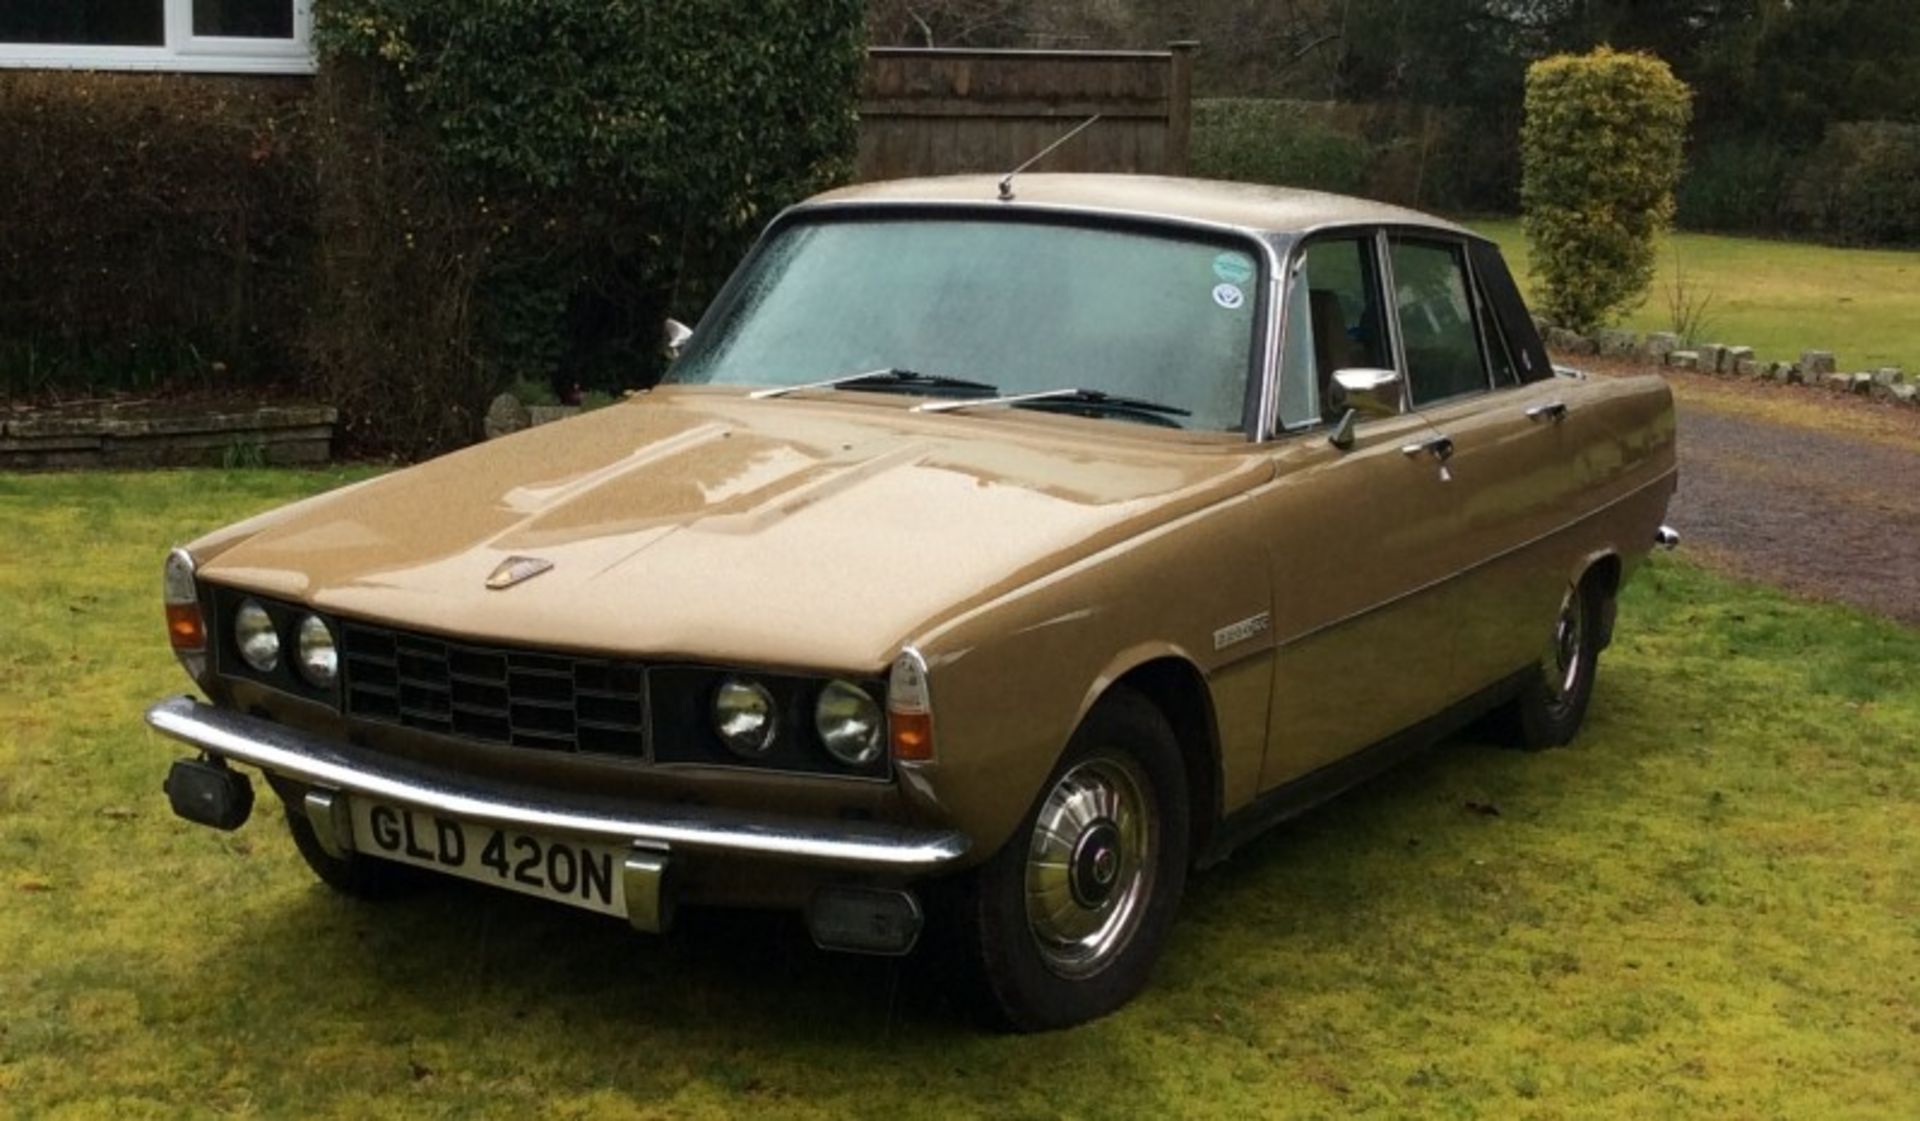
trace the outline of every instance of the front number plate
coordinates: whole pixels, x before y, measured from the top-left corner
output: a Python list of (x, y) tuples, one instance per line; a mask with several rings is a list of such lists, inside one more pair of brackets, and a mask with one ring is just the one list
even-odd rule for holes
[(618, 917), (627, 916), (622, 870), (625, 852), (617, 847), (517, 832), (353, 797), (350, 801), (356, 851)]

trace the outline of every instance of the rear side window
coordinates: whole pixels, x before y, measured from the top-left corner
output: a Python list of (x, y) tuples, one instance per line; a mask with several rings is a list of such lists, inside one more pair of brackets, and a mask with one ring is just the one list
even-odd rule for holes
[(1488, 369), (1481, 346), (1463, 248), (1454, 244), (1395, 238), (1390, 243), (1396, 311), (1401, 328), (1412, 400), (1416, 407), (1489, 389)]

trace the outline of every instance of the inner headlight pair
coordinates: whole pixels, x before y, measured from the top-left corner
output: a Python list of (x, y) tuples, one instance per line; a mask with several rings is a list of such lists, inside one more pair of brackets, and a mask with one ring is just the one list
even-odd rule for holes
[[(877, 760), (883, 748), (883, 717), (879, 706), (866, 691), (849, 682), (834, 679), (820, 689), (814, 707), (814, 728), (821, 744), (834, 759), (850, 767), (866, 767)], [(778, 739), (778, 711), (772, 695), (760, 682), (731, 676), (721, 683), (714, 695), (713, 716), (715, 732), (731, 751), (747, 759), (761, 759), (771, 751)]]
[[(243, 661), (258, 673), (272, 673), (281, 663), (281, 639), (273, 618), (258, 601), (248, 599), (241, 604), (234, 618), (234, 640)], [(301, 677), (317, 688), (331, 688), (338, 677), (338, 652), (331, 630), (320, 616), (309, 614), (301, 619), (296, 629), (294, 665)]]

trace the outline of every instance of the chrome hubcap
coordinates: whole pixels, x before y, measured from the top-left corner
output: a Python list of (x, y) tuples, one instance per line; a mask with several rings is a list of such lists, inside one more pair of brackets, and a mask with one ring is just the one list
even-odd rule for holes
[(1577, 588), (1567, 592), (1553, 630), (1551, 641), (1541, 660), (1544, 679), (1547, 683), (1551, 700), (1557, 703), (1564, 702), (1573, 689), (1582, 671), (1584, 636), (1584, 599)]
[(1058, 975), (1078, 979), (1101, 971), (1122, 951), (1139, 925), (1151, 888), (1160, 832), (1144, 793), (1149, 787), (1145, 774), (1132, 761), (1118, 757), (1089, 760), (1072, 768), (1049, 790), (1033, 830), (1026, 869), (1026, 907), (1029, 926), (1046, 966)]

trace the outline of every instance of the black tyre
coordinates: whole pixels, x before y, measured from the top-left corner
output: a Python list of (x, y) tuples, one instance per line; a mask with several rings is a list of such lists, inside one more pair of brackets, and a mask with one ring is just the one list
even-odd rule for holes
[(958, 933), (985, 1017), (998, 1028), (1035, 1032), (1078, 1024), (1115, 1010), (1143, 989), (1165, 941), (1183, 893), (1189, 857), (1190, 816), (1185, 771), (1177, 740), (1161, 711), (1137, 694), (1116, 690), (1088, 715), (1022, 826), (1002, 849), (961, 883)]
[(1520, 692), (1500, 715), (1498, 725), (1508, 742), (1527, 751), (1567, 745), (1580, 730), (1595, 686), (1607, 597), (1598, 580), (1590, 577), (1567, 590), (1536, 665), (1530, 667)]
[(286, 823), (298, 850), (305, 862), (324, 883), (343, 894), (359, 899), (376, 901), (392, 899), (414, 894), (421, 888), (424, 877), (413, 869), (397, 863), (359, 854), (336, 857), (325, 850), (305, 814), (296, 801), (283, 801)]

